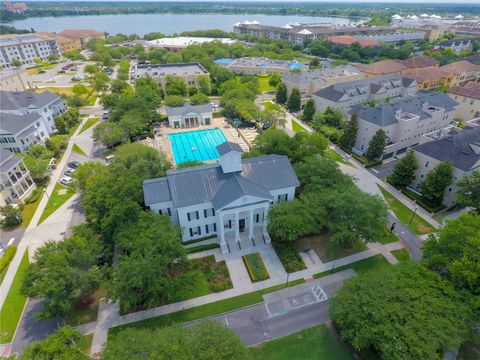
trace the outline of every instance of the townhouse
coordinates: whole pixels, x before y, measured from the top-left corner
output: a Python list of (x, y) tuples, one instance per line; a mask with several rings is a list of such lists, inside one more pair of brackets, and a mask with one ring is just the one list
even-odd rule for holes
[(16, 153), (26, 152), (31, 145), (35, 144), (39, 144), (50, 138), (49, 133), (44, 123), (42, 116), (35, 112), (24, 114), (17, 114), (0, 112), (0, 148)]
[(439, 68), (450, 73), (453, 77), (451, 86), (462, 86), (467, 83), (471, 81), (476, 81), (480, 80), (480, 66), (472, 63), (468, 61), (462, 60), (445, 65)]
[(456, 114), (456, 118), (466, 121), (477, 118), (480, 118), (480, 83), (474, 82), (469, 82), (462, 87), (458, 86), (455, 86), (449, 89), (448, 93), (450, 97), (459, 103)]
[(31, 177), (30, 172), (24, 163), (23, 158), (16, 156), (9, 151), (0, 148), (0, 206), (4, 206), (10, 204), (19, 204), (21, 201), (29, 196), (35, 187), (35, 185)]

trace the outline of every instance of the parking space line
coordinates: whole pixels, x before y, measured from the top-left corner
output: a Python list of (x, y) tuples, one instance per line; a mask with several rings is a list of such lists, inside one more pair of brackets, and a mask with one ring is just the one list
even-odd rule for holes
[(12, 237), (7, 244), (7, 246), (9, 246), (14, 242), (15, 238), (16, 237)]

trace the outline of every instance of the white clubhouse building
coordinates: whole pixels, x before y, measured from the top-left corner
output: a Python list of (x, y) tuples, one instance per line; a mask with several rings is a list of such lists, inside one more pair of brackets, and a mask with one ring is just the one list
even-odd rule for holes
[(207, 165), (168, 171), (166, 177), (143, 181), (144, 203), (154, 212), (170, 216), (173, 222), (181, 226), (183, 242), (206, 237), (217, 236), (223, 253), (231, 252), (235, 249), (270, 241), (267, 231), (267, 216), (270, 206), (281, 201), (290, 201), (294, 199), (295, 190), (300, 184), (288, 157), (279, 155), (270, 155), (253, 158), (241, 159), (243, 152), (239, 145), (228, 141), (217, 146), (220, 157), (217, 164)]

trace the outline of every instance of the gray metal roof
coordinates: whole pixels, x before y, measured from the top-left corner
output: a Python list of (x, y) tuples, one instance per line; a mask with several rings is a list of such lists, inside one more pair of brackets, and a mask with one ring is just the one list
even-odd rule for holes
[(212, 205), (215, 210), (219, 210), (223, 208), (227, 205), (240, 198), (247, 195), (268, 200), (272, 200), (272, 197), (268, 190), (261, 186), (239, 175), (235, 174), (227, 181), (223, 185), (218, 192), (217, 192), (212, 200)]
[(447, 136), (435, 141), (432, 141), (413, 147), (414, 150), (440, 161), (452, 161), (454, 167), (463, 171), (468, 172), (476, 169), (480, 169), (480, 126), (476, 126), (474, 127), (467, 127), (462, 131), (453, 130)]
[(390, 100), (390, 103), (384, 102), (372, 107), (361, 104), (357, 104), (352, 107), (349, 113), (356, 114), (358, 118), (382, 127), (388, 126), (397, 123), (396, 112), (405, 113), (410, 113), (419, 116), (421, 120), (431, 118), (430, 114), (424, 111), (424, 105), (427, 104), (435, 107), (444, 108), (448, 112), (454, 110), (458, 103), (443, 92), (439, 91), (435, 92), (420, 91), (414, 96)]
[(169, 117), (172, 116), (179, 116), (177, 115), (184, 116), (193, 112), (197, 113), (201, 113), (212, 112), (213, 108), (211, 104), (207, 103), (208, 104), (194, 105), (189, 103), (185, 103), (183, 106), (179, 107), (171, 107), (167, 106), (166, 108), (166, 112)]
[(231, 151), (234, 151), (238, 152), (243, 153), (243, 151), (239, 144), (227, 141), (221, 144), (216, 147), (217, 150), (220, 155), (221, 156)]
[[(242, 159), (243, 170), (239, 173), (230, 173), (224, 174), (220, 165), (208, 165), (178, 170), (170, 170), (165, 178), (144, 181), (144, 199), (147, 206), (157, 202), (168, 201), (164, 181), (168, 182), (169, 193), (176, 208), (211, 202), (215, 199), (217, 206), (242, 191), (256, 196), (265, 197), (267, 192), (272, 190), (299, 186), (299, 181), (291, 164), (288, 157), (280, 155), (268, 155), (254, 158)], [(236, 180), (237, 184), (232, 181), (228, 184), (232, 184), (238, 188), (234, 191), (223, 186), (235, 176), (244, 179)]]
[(0, 115), (0, 128), (12, 134), (17, 134), (29, 126), (34, 124), (41, 116), (36, 113), (30, 113), (26, 115), (21, 115), (6, 113), (1, 112)]
[(416, 81), (399, 75), (385, 75), (387, 76), (375, 77), (345, 82), (334, 84), (315, 92), (315, 95), (326, 99), (335, 102), (339, 101), (347, 92), (354, 90), (356, 96), (362, 95), (361, 89), (367, 88), (368, 94), (375, 94), (382, 88), (384, 84), (389, 83), (393, 88), (394, 82), (401, 81), (401, 86), (406, 87), (416, 87)]
[(45, 91), (40, 93), (36, 93), (29, 91), (16, 92), (12, 91), (0, 91), (0, 101), (3, 110), (17, 110), (30, 107), (31, 106), (37, 107), (39, 108), (48, 105), (53, 102), (60, 99), (59, 95), (53, 92), (49, 91)]
[(143, 187), (145, 203), (148, 206), (155, 203), (159, 203), (164, 202), (171, 201), (171, 197), (167, 179), (166, 177), (160, 178), (148, 180), (143, 181)]
[(20, 157), (16, 156), (11, 152), (4, 149), (0, 149), (0, 170), (3, 174), (7, 172), (13, 167), (20, 163), (23, 159)]

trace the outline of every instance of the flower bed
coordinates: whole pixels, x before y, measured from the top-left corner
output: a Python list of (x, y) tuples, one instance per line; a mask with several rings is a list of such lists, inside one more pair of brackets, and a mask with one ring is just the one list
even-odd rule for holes
[(256, 282), (265, 280), (269, 278), (268, 272), (264, 264), (260, 254), (258, 253), (249, 254), (242, 256), (243, 262), (244, 262), (252, 282)]
[(211, 292), (220, 292), (229, 289), (233, 287), (225, 261), (216, 262), (214, 255), (196, 259), (192, 259), (192, 265), (194, 270), (202, 273), (207, 281), (208, 287)]

